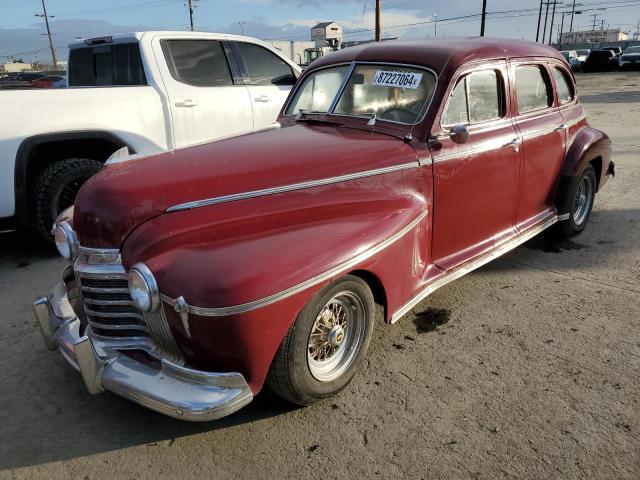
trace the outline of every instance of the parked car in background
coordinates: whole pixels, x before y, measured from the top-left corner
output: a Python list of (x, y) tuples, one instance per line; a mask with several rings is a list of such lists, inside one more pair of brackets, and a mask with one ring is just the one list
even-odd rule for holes
[(385, 321), (395, 323), (433, 291), (498, 257), (553, 225), (563, 237), (578, 234), (587, 226), (596, 194), (614, 172), (609, 137), (588, 124), (566, 59), (552, 48), (528, 42), (480, 37), (466, 40), (394, 41), (351, 47), (316, 60), (304, 71), (279, 116), (280, 128), (164, 153), (133, 161), (118, 157), (81, 188), (74, 208), (64, 211), (56, 222), (55, 237), (60, 254), (70, 262), (50, 296), (38, 298), (34, 306), (46, 344), (59, 351), (80, 372), (90, 393), (109, 390), (157, 411), (185, 420), (211, 420), (231, 413), (249, 403), (266, 382), (277, 394), (296, 404), (307, 405), (335, 394), (347, 385), (364, 359), (374, 326), (374, 303), (382, 304)]
[(640, 46), (631, 46), (624, 50), (622, 54), (619, 58), (619, 67), (622, 69), (627, 69), (640, 68)]
[(559, 51), (565, 58), (573, 71), (579, 71), (582, 66), (582, 61), (578, 57), (577, 53), (574, 49), (570, 51)]
[(575, 51), (578, 59), (583, 63), (587, 60), (589, 53), (590, 55), (591, 50), (589, 49), (580, 49)]
[(47, 76), (34, 80), (32, 86), (35, 88), (62, 88), (66, 87), (66, 76), (60, 75), (47, 75)]
[(612, 50), (592, 50), (589, 55), (586, 62), (582, 66), (582, 72), (591, 72), (610, 71), (617, 70), (618, 66), (618, 60)]
[(609, 46), (605, 47), (602, 47), (601, 50), (609, 50), (613, 51), (616, 57), (621, 55), (622, 53), (622, 47), (618, 46)]
[(281, 107), (301, 70), (281, 53), (262, 41), (248, 37), (200, 32), (143, 32), (117, 36), (89, 39), (71, 45), (68, 60), (68, 89), (36, 89), (28, 91), (0, 91), (0, 105), (9, 115), (0, 116), (0, 219), (9, 218), (13, 224), (34, 226), (45, 238), (50, 239), (50, 231), (57, 214), (72, 203), (81, 185), (99, 170), (110, 155), (125, 146), (133, 153), (142, 156), (267, 128), (274, 125)]

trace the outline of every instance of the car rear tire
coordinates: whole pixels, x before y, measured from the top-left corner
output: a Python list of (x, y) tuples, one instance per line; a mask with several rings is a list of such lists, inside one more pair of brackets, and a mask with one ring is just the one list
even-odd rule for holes
[(557, 233), (564, 238), (568, 238), (576, 235), (582, 232), (585, 228), (590, 218), (594, 202), (597, 185), (595, 171), (592, 165), (588, 164), (582, 172), (578, 181), (574, 186), (568, 197), (572, 199), (568, 219), (558, 223)]
[(348, 385), (365, 355), (369, 345), (374, 325), (374, 299), (371, 291), (366, 283), (358, 277), (349, 275), (329, 285), (313, 297), (301, 311), (285, 336), (274, 358), (267, 377), (267, 383), (274, 392), (286, 400), (299, 405), (308, 405), (333, 395)]
[(53, 163), (44, 169), (37, 179), (34, 193), (33, 206), (34, 220), (33, 224), (38, 233), (49, 242), (53, 241), (51, 230), (52, 226), (60, 212), (72, 205), (79, 190), (86, 181), (102, 169), (103, 164), (96, 160), (80, 158), (70, 158)]

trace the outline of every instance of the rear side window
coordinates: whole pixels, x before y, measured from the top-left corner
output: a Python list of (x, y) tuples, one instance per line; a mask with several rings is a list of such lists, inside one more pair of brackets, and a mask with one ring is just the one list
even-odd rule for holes
[(237, 42), (237, 46), (243, 58), (246, 70), (245, 83), (252, 85), (290, 85), (294, 84), (296, 79), (290, 66), (277, 55), (262, 47), (251, 43)]
[(128, 44), (101, 45), (71, 50), (69, 60), (69, 87), (114, 86), (129, 86), (146, 85), (147, 81), (144, 71), (138, 43), (126, 43)]
[(220, 41), (214, 40), (164, 40), (161, 45), (172, 77), (179, 82), (193, 86), (204, 87), (226, 86), (233, 85), (232, 77), (223, 46)]
[(549, 85), (545, 75), (539, 66), (530, 66), (518, 66), (516, 70), (515, 82), (517, 97), (518, 109), (520, 113), (524, 113), (551, 106), (551, 97), (549, 89)]
[(560, 104), (564, 104), (572, 101), (574, 97), (574, 93), (571, 81), (565, 71), (555, 66), (554, 72), (557, 90)]
[(472, 124), (500, 118), (503, 114), (502, 87), (499, 75), (495, 70), (487, 70), (469, 74), (462, 78), (453, 91), (443, 117), (442, 125)]

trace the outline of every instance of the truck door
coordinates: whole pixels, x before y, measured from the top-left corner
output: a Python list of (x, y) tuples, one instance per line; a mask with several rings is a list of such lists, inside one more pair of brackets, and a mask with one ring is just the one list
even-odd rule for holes
[(160, 40), (161, 50), (166, 63), (160, 62), (160, 68), (167, 93), (168, 101), (173, 124), (175, 148), (186, 146), (250, 132), (254, 130), (252, 106), (248, 88), (242, 84), (241, 78), (234, 74), (227, 55), (221, 41), (213, 39), (185, 39), (178, 38)]
[(236, 55), (245, 84), (249, 90), (254, 114), (254, 126), (255, 130), (267, 128), (275, 122), (282, 107), (296, 79), (291, 66), (276, 54), (259, 45), (246, 42), (232, 42), (232, 47)]

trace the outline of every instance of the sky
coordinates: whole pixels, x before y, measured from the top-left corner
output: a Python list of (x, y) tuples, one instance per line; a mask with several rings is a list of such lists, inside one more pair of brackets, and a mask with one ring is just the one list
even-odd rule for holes
[[(344, 27), (346, 41), (373, 38), (375, 0), (196, 0), (195, 25), (198, 30), (243, 34), (264, 39), (309, 40), (309, 27), (320, 21), (336, 21)], [(48, 14), (55, 16), (50, 21), (54, 44), (59, 58), (65, 58), (68, 44), (77, 39), (144, 30), (186, 30), (190, 20), (184, 0), (45, 0)], [(482, 0), (382, 0), (383, 37), (418, 38), (433, 37), (437, 25), (437, 36), (474, 36), (479, 34)], [(0, 62), (22, 57), (25, 61), (46, 60), (50, 58), (44, 20), (34, 15), (42, 13), (42, 0), (0, 0)], [(488, 0), (486, 35), (535, 40), (540, 0)], [(598, 26), (603, 19), (606, 26), (634, 32), (640, 17), (640, 0), (581, 0), (576, 3), (583, 12), (575, 17), (574, 29), (591, 29), (593, 14), (597, 14)], [(557, 12), (568, 10), (573, 0), (564, 0), (564, 5), (557, 5)], [(560, 23), (560, 14), (556, 14), (554, 39)], [(569, 20), (568, 14), (565, 18), (565, 31)]]

